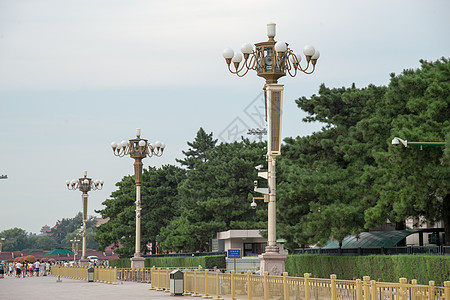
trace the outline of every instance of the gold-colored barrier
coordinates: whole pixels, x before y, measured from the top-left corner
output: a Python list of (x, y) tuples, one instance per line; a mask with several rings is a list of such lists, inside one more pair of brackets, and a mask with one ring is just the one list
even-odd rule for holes
[[(263, 275), (255, 275), (250, 271), (245, 274), (236, 274), (233, 270), (228, 273), (223, 273), (219, 270), (214, 271), (206, 270), (184, 270), (184, 294), (205, 299), (223, 300), (224, 297), (229, 299), (268, 300), (274, 299), (291, 300), (320, 300), (324, 299), (361, 300), (389, 299), (396, 300), (450, 300), (450, 281), (446, 281), (443, 287), (436, 287), (431, 280), (428, 285), (418, 285), (416, 280), (412, 280), (408, 285), (406, 278), (400, 278), (399, 283), (376, 282), (366, 275), (362, 280), (338, 280), (334, 273), (329, 279), (311, 278), (307, 273), (302, 277), (290, 277), (285, 273), (281, 276), (269, 276), (267, 272)], [(169, 274), (168, 269), (152, 268), (152, 289), (159, 291), (169, 291)]]
[[(83, 280), (88, 281), (88, 267), (76, 267), (78, 266), (72, 267), (56, 266), (52, 266), (50, 270), (50, 275), (53, 276), (67, 278), (72, 279)], [(117, 268), (107, 267), (97, 266), (99, 267), (94, 267), (94, 281), (97, 282), (112, 284), (117, 284)]]

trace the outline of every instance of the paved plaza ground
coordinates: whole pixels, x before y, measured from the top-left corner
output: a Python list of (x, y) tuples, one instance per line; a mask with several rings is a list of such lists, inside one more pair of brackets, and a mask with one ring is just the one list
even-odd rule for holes
[(38, 300), (43, 299), (47, 300), (60, 299), (74, 299), (78, 300), (91, 299), (102, 300), (119, 299), (123, 300), (142, 299), (162, 300), (181, 299), (186, 300), (199, 299), (188, 296), (170, 296), (170, 293), (160, 292), (149, 290), (150, 284), (129, 282), (120, 282), (116, 285), (61, 278), (62, 282), (57, 282), (57, 277), (47, 276), (43, 277), (32, 277), (18, 278), (10, 277), (0, 278), (0, 300)]

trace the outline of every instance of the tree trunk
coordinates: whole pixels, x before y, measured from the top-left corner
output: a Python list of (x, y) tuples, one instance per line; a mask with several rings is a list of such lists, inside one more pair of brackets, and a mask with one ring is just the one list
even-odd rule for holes
[(446, 246), (450, 246), (450, 194), (448, 194), (444, 197), (443, 204), (443, 212), (442, 217), (444, 225), (445, 240), (444, 245)]

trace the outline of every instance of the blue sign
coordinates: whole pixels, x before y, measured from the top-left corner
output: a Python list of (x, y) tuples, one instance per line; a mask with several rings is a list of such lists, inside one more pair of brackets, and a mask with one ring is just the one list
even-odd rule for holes
[(228, 258), (241, 258), (241, 249), (228, 249)]

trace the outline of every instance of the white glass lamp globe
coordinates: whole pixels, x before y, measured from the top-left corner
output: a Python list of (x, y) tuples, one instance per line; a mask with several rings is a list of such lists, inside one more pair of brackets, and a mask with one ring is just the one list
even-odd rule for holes
[(313, 56), (315, 52), (315, 48), (313, 46), (309, 45), (308, 45), (304, 47), (303, 51), (305, 56)]
[(224, 58), (226, 59), (230, 59), (234, 56), (234, 52), (233, 49), (229, 48), (227, 48), (223, 50), (223, 54), (222, 52)]
[(317, 50), (315, 50), (315, 52), (311, 58), (312, 59), (313, 59), (317, 60), (320, 56), (320, 52)]
[(235, 63), (240, 63), (242, 61), (243, 57), (241, 53), (235, 53), (232, 59), (232, 62)]
[(282, 53), (286, 52), (287, 48), (287, 46), (285, 42), (279, 41), (275, 44), (275, 51), (281, 53)]
[(115, 149), (117, 148), (118, 144), (116, 142), (112, 142), (111, 145), (112, 148)]
[(251, 54), (253, 51), (253, 45), (250, 44), (250, 43), (246, 43), (241, 46), (241, 52), (244, 54)]
[(144, 140), (140, 140), (139, 142), (139, 146), (142, 147), (144, 147), (146, 143), (145, 142)]
[(128, 142), (124, 140), (121, 142), (121, 146), (124, 148), (128, 146)]

